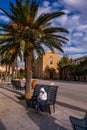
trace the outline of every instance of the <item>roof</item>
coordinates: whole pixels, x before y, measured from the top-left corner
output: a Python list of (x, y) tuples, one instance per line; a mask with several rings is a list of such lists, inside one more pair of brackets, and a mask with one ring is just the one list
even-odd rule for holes
[(77, 58), (75, 58), (74, 61), (85, 59), (87, 58), (87, 55)]

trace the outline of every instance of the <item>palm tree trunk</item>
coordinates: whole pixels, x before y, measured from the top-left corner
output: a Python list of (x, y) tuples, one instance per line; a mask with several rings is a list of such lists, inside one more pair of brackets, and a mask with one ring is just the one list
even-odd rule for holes
[(12, 81), (14, 78), (14, 71), (15, 67), (13, 63), (12, 68)]
[(7, 74), (8, 72), (7, 78), (8, 76), (8, 81), (10, 81), (10, 65), (8, 65), (8, 71)]
[(33, 62), (32, 64), (33, 60), (33, 50), (29, 50), (27, 53), (26, 55), (25, 53), (25, 72), (26, 84), (25, 97), (25, 99), (30, 99), (32, 94), (31, 93), (31, 84), (32, 76), (32, 72)]

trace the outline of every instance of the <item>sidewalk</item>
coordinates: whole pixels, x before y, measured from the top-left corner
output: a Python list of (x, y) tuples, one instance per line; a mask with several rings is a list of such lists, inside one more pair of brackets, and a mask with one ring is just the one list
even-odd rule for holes
[(1, 87), (0, 88), (0, 130), (73, 130), (69, 119), (69, 116), (72, 114), (73, 110), (72, 111), (70, 110), (66, 107), (66, 108), (60, 105), (56, 104), (56, 112), (50, 115), (46, 113), (42, 113), (40, 112), (39, 114), (35, 111), (31, 109), (27, 110), (25, 101), (22, 100), (22, 101), (17, 98), (19, 95), (24, 93), (24, 91), (13, 91), (12, 87), (10, 86), (7, 87), (7, 84), (2, 83), (2, 85), (0, 82), (0, 86), (3, 86)]

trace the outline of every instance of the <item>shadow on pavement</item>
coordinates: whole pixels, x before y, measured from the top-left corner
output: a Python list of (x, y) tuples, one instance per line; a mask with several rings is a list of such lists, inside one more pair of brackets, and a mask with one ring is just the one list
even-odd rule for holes
[[(58, 122), (57, 119), (51, 116), (47, 113), (38, 113), (34, 110), (32, 109), (27, 109), (28, 110), (29, 110), (28, 113), (27, 113), (30, 119), (39, 126), (40, 130), (49, 130), (47, 129), (52, 130), (69, 130), (65, 128), (59, 125), (57, 125), (59, 124), (55, 122)], [(10, 99), (15, 102), (23, 106), (26, 110), (27, 107), (26, 106), (26, 104), (25, 100), (21, 100), (17, 101), (13, 98), (9, 96), (3, 92), (0, 92), (2, 94)], [(2, 123), (2, 125), (0, 124), (1, 125), (0, 128), (4, 127), (2, 128), (4, 129), (0, 129), (1, 130), (6, 130), (3, 125)]]
[(87, 112), (87, 110), (79, 107), (77, 106), (76, 106), (62, 102), (56, 101), (56, 104), (67, 108), (79, 111), (83, 112)]
[[(34, 110), (32, 109), (27, 109), (29, 110), (27, 114), (28, 114), (29, 118), (41, 129), (39, 130), (49, 130), (47, 129), (52, 130), (69, 130), (65, 128), (64, 127), (59, 125), (58, 122), (58, 120), (47, 113), (38, 113)], [(26, 109), (26, 105), (25, 100), (20, 100), (18, 101), (13, 98), (10, 96), (9, 96), (3, 92), (0, 92), (2, 94), (10, 99), (15, 102), (21, 105)], [(6, 129), (3, 124), (4, 123), (0, 122), (0, 128), (3, 128), (1, 129), (0, 130), (6, 130)]]
[(17, 101), (13, 98), (10, 96), (9, 96), (3, 92), (0, 92), (2, 94), (15, 102), (20, 104), (19, 101)]
[(10, 88), (0, 86), (0, 88), (5, 89), (13, 93), (15, 93), (19, 95), (23, 95), (21, 92), (20, 90), (20, 92), (15, 90), (11, 90)]
[(49, 115), (46, 113), (41, 113), (43, 112), (39, 113), (38, 113), (34, 110), (29, 110), (31, 111), (27, 111), (29, 112), (27, 113), (30, 119), (38, 126), (39, 126), (40, 130), (69, 130), (65, 128), (64, 127), (59, 125), (58, 122), (58, 120), (50, 115)]
[(4, 124), (2, 122), (0, 118), (0, 130), (7, 130)]

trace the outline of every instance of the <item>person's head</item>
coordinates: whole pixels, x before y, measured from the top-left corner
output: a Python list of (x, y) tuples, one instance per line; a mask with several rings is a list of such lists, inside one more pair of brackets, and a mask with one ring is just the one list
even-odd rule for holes
[(33, 80), (31, 84), (32, 89), (35, 89), (37, 83), (36, 80)]
[(42, 87), (40, 90), (41, 93), (44, 93), (45, 91), (44, 87), (43, 89)]

